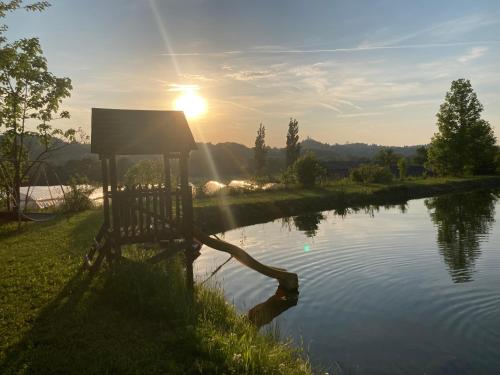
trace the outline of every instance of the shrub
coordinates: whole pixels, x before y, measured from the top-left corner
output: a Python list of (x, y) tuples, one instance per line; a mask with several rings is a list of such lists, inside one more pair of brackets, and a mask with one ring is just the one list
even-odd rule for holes
[(60, 208), (62, 212), (67, 213), (74, 213), (84, 211), (88, 209), (92, 208), (92, 202), (89, 197), (90, 193), (92, 192), (93, 188), (88, 185), (82, 178), (76, 177), (72, 177), (69, 182), (69, 191), (65, 193), (65, 198), (63, 203)]
[(350, 176), (353, 181), (363, 183), (387, 183), (392, 181), (393, 176), (389, 168), (371, 164), (363, 164), (356, 168), (351, 171)]
[(326, 175), (326, 170), (320, 163), (317, 159), (313, 153), (307, 153), (300, 157), (293, 165), (293, 169), (296, 180), (302, 185), (306, 187), (312, 187), (322, 178)]

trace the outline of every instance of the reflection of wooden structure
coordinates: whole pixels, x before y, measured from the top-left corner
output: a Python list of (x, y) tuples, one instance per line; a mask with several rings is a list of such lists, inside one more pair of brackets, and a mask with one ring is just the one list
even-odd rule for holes
[[(121, 257), (121, 246), (126, 244), (156, 242), (165, 247), (182, 242), (184, 249), (193, 249), (193, 223), (192, 192), (188, 180), (188, 163), (189, 153), (197, 147), (183, 112), (175, 111), (156, 111), (99, 109), (93, 108), (92, 113), (92, 135), (91, 152), (99, 154), (102, 167), (103, 202), (104, 222), (95, 240), (95, 244), (86, 256), (86, 264), (94, 269), (98, 268), (105, 258), (109, 262)], [(119, 186), (117, 179), (116, 155), (156, 155), (163, 155), (165, 182), (157, 186)], [(178, 160), (180, 183), (172, 184), (171, 159)]]
[(297, 305), (298, 301), (298, 293), (289, 292), (280, 287), (278, 287), (274, 295), (273, 295), (265, 301), (255, 306), (247, 312), (249, 320), (259, 328), (271, 322), (275, 318), (287, 310)]

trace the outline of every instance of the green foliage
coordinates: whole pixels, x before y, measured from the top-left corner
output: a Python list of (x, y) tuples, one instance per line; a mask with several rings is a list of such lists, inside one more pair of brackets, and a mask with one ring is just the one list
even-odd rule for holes
[[(75, 129), (62, 130), (51, 125), (52, 120), (64, 118), (69, 118), (69, 112), (60, 110), (60, 106), (64, 98), (70, 97), (71, 83), (70, 78), (58, 78), (47, 70), (47, 62), (44, 56), (38, 38), (19, 40), (1, 47), (0, 60), (0, 128), (3, 132), (1, 141), (0, 156), (9, 160), (13, 171), (12, 181), (15, 201), (19, 203), (19, 190), (23, 180), (27, 177), (36, 163), (27, 162), (28, 158), (38, 160), (46, 158), (49, 153), (58, 149), (62, 145), (55, 140), (65, 139), (70, 142), (76, 142), (78, 133)], [(37, 155), (32, 155), (31, 151), (34, 147), (32, 140), (37, 141), (42, 151)], [(34, 125), (36, 130), (30, 130), (30, 125)]]
[(397, 164), (398, 169), (399, 177), (401, 180), (405, 179), (407, 175), (407, 162), (406, 158), (399, 158)]
[(500, 148), (497, 152), (496, 159), (496, 174), (500, 174)]
[[(49, 7), (50, 3), (47, 1), (42, 1), (34, 2), (27, 4), (23, 4), (23, 0), (12, 0), (8, 1), (0, 1), (0, 19), (5, 17), (8, 13), (13, 12), (19, 9), (23, 9), (26, 11), (42, 11)], [(0, 24), (0, 45), (5, 42), (5, 38), (3, 34), (7, 29), (7, 25), (3, 24)]]
[(469, 80), (461, 79), (452, 82), (450, 91), (448, 92), (437, 116), (438, 133), (434, 135), (428, 151), (428, 167), (438, 175), (467, 175), (486, 174), (495, 172), (496, 139), (492, 128), (489, 123), (481, 118), (483, 107), (473, 89)]
[(306, 187), (313, 187), (318, 181), (326, 176), (326, 169), (322, 166), (313, 153), (309, 152), (302, 156), (294, 163), (293, 168), (295, 176), (297, 182)]
[(420, 146), (416, 148), (416, 153), (413, 159), (414, 164), (421, 166), (423, 166), (427, 163), (428, 159), (428, 150), (426, 146)]
[(393, 177), (391, 172), (388, 167), (381, 166), (372, 164), (363, 164), (358, 167), (352, 170), (350, 176), (352, 180), (356, 182), (365, 184), (370, 183), (388, 183), (392, 181)]
[(147, 159), (138, 162), (132, 166), (126, 171), (125, 176), (125, 183), (129, 185), (146, 184), (159, 184), (164, 182), (164, 178), (163, 165), (159, 160), (151, 160)]
[(381, 150), (374, 156), (374, 160), (376, 163), (389, 168), (396, 166), (397, 162), (399, 159), (398, 155), (395, 153), (393, 149), (389, 148), (385, 148)]
[(300, 149), (301, 149), (299, 141), (299, 134), (298, 136), (299, 129), (297, 120), (291, 118), (289, 123), (287, 135), (286, 140), (286, 166), (289, 167), (293, 165), (300, 155)]
[(289, 185), (293, 184), (297, 182), (294, 167), (293, 165), (284, 170), (281, 175), (280, 178), (280, 182), (285, 185)]
[(71, 190), (65, 193), (64, 201), (59, 210), (64, 213), (72, 213), (81, 212), (89, 209), (93, 207), (92, 202), (89, 197), (93, 190), (93, 188), (89, 185), (87, 179), (79, 176), (75, 176), (70, 179), (69, 186)]
[(266, 164), (267, 152), (268, 152), (267, 147), (265, 143), (265, 127), (261, 124), (260, 124), (255, 141), (254, 154), (255, 169), (257, 174), (261, 174)]

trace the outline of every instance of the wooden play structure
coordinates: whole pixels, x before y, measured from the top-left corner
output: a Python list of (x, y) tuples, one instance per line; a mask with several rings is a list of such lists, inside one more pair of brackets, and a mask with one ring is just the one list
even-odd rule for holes
[[(150, 259), (154, 262), (159, 261), (179, 251), (185, 252), (188, 283), (193, 284), (192, 264), (202, 244), (228, 253), (245, 265), (267, 276), (275, 278), (284, 289), (293, 290), (298, 288), (297, 275), (281, 269), (266, 266), (260, 263), (238, 247), (207, 235), (195, 227), (193, 219), (192, 187), (189, 183), (189, 173), (188, 168), (190, 152), (196, 149), (196, 144), (183, 112), (177, 111), (159, 111), (104, 109), (93, 108), (92, 116), (91, 152), (98, 154), (101, 161), (102, 173), (104, 221), (85, 260), (85, 266), (95, 272), (105, 260), (111, 263), (121, 258), (121, 246), (131, 244), (157, 244), (163, 250)], [(120, 186), (117, 179), (117, 159), (118, 155), (161, 155), (163, 159), (164, 175), (164, 182), (158, 185), (136, 186)], [(178, 175), (174, 176), (171, 166), (173, 160), (178, 166)]]

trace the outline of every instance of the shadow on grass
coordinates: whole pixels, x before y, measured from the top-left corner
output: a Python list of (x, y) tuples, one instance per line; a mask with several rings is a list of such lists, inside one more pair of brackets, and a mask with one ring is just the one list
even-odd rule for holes
[(197, 353), (198, 338), (194, 325), (196, 318), (195, 308), (186, 299), (187, 293), (175, 267), (155, 267), (126, 259), (119, 264), (93, 277), (87, 273), (78, 271), (56, 298), (40, 312), (31, 329), (16, 346), (9, 348), (4, 363), (0, 365), (0, 373), (5, 374), (27, 373), (31, 374), (156, 373), (197, 373), (192, 367)]

